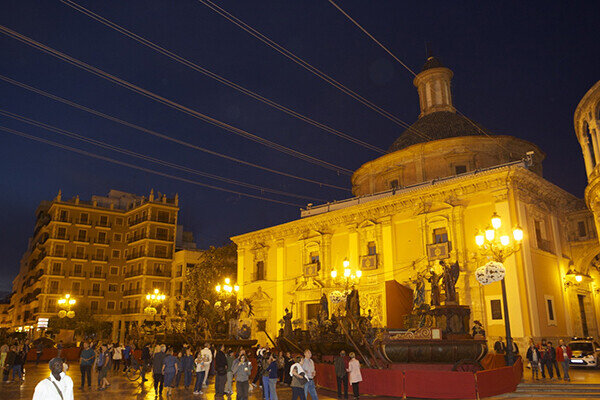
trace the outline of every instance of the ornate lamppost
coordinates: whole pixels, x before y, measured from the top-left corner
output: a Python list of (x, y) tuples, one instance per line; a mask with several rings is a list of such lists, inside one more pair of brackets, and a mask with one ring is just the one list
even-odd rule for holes
[(232, 295), (236, 295), (236, 297), (239, 290), (239, 285), (235, 284), (231, 286), (231, 282), (230, 278), (225, 278), (224, 280), (224, 284), (217, 284), (215, 288), (216, 292), (220, 295), (218, 296), (223, 296), (228, 297)]
[(335, 283), (344, 284), (345, 291), (348, 291), (349, 287), (359, 282), (362, 275), (362, 271), (358, 268), (351, 267), (349, 261), (346, 257), (342, 263), (343, 267), (341, 273), (338, 273), (337, 269), (332, 269), (331, 273), (331, 277)]
[(153, 316), (153, 323), (155, 326), (155, 319), (157, 312), (157, 307), (161, 305), (166, 299), (166, 295), (162, 294), (158, 289), (154, 289), (154, 291), (146, 295), (146, 300), (150, 303), (144, 310), (145, 313)]
[(483, 285), (498, 281), (501, 281), (502, 297), (507, 345), (506, 361), (509, 366), (513, 365), (515, 360), (515, 355), (513, 351), (505, 282), (505, 269), (503, 264), (506, 259), (520, 249), (521, 244), (523, 237), (523, 230), (517, 225), (512, 232), (512, 238), (504, 232), (501, 232), (502, 222), (498, 214), (494, 212), (491, 219), (491, 225), (486, 228), (484, 232), (479, 231), (475, 237), (476, 244), (479, 248), (479, 254), (492, 260), (485, 265), (477, 269), (476, 274), (477, 280)]
[(72, 298), (70, 294), (64, 294), (66, 295), (58, 300), (58, 304), (61, 309), (58, 313), (58, 316), (61, 318), (67, 317), (72, 319), (75, 315), (75, 311), (70, 309), (76, 304), (76, 299)]

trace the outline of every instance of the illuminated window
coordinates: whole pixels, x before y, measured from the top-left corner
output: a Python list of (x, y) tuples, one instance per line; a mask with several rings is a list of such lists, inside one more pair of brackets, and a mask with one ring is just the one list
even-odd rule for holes
[(313, 252), (311, 252), (309, 258), (310, 258), (310, 262), (311, 264), (318, 263), (319, 261), (319, 252), (317, 251)]
[(377, 254), (376, 245), (374, 241), (372, 241), (367, 244), (368, 249), (368, 255), (375, 255)]

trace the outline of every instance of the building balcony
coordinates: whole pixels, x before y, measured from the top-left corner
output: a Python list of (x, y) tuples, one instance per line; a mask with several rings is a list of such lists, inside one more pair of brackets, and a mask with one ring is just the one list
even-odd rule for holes
[(87, 294), (88, 296), (97, 297), (103, 297), (105, 292), (101, 290), (88, 290)]
[(91, 220), (75, 220), (75, 219), (71, 221), (76, 225), (86, 227), (92, 227), (92, 223)]
[(142, 294), (142, 288), (133, 288), (135, 289), (130, 289), (123, 291), (123, 296), (127, 296), (138, 295)]
[(158, 277), (171, 277), (171, 272), (169, 271), (147, 271), (145, 275), (153, 276)]
[(110, 245), (110, 240), (107, 239), (101, 240), (97, 238), (92, 241), (92, 243), (96, 245)]
[(67, 278), (68, 277), (85, 278), (86, 277), (86, 273), (82, 271), (72, 271), (67, 274)]
[(61, 290), (58, 288), (49, 288), (46, 293), (47, 294), (57, 294), (61, 293)]
[(108, 262), (108, 256), (92, 255), (91, 258), (92, 261), (97, 262)]
[(106, 273), (90, 272), (89, 274), (88, 272), (88, 277), (92, 279), (106, 279)]
[(126, 272), (125, 277), (125, 278), (129, 278), (142, 275), (143, 274), (143, 270), (141, 269), (137, 270), (135, 270)]
[(99, 220), (93, 225), (97, 228), (105, 228), (110, 229), (112, 226), (113, 225), (108, 222), (104, 223), (101, 223)]
[(70, 257), (72, 260), (87, 261), (89, 260), (89, 256), (87, 254), (83, 253), (71, 253), (71, 255)]
[(69, 218), (65, 217), (58, 216), (60, 217), (54, 218), (53, 217), (52, 222), (59, 222), (66, 223), (70, 223), (72, 222)]
[(132, 307), (134, 308), (125, 308), (121, 310), (121, 314), (138, 314), (140, 313), (140, 309), (138, 308)]
[(49, 239), (59, 241), (70, 241), (70, 236), (68, 235), (54, 235), (50, 237), (49, 238)]
[(45, 275), (50, 276), (56, 276), (65, 277), (67, 276), (61, 269), (57, 270), (51, 269), (45, 273)]
[(167, 224), (175, 224), (175, 219), (174, 217), (168, 218), (158, 218), (157, 216), (147, 217), (146, 215), (146, 217), (134, 219), (129, 222), (129, 226), (131, 227), (147, 221), (151, 222), (155, 222)]
[(77, 243), (88, 244), (92, 243), (92, 240), (88, 237), (84, 237), (76, 236), (73, 238), (73, 242)]
[(148, 235), (144, 233), (145, 234), (131, 236), (128, 238), (127, 243), (129, 244), (137, 241), (146, 239), (160, 241), (165, 241), (170, 242), (174, 241), (174, 236), (172, 235)]
[(172, 254), (171, 252), (163, 253), (141, 251), (142, 252), (136, 252), (129, 254), (126, 256), (126, 260), (131, 260), (143, 257), (145, 257), (163, 259), (172, 259)]

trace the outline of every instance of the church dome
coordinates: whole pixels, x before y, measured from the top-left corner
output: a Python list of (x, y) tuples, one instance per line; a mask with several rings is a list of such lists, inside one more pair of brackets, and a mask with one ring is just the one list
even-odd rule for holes
[(490, 133), (485, 128), (463, 116), (449, 111), (437, 111), (421, 117), (399, 136), (389, 149), (390, 152), (400, 150), (419, 143), (423, 143), (432, 140), (444, 139), (454, 137), (481, 135)]

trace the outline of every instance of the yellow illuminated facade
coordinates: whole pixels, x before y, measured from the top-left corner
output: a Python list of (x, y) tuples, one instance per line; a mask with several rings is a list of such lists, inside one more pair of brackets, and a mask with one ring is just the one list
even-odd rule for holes
[(77, 197), (65, 200), (60, 192), (52, 201), (41, 203), (36, 212), (36, 225), (27, 250), (22, 259), (19, 275), (13, 280), (13, 292), (8, 310), (11, 326), (15, 329), (37, 326), (38, 319), (56, 316), (61, 309), (60, 299), (68, 293), (78, 307), (89, 308), (98, 319), (113, 322), (113, 340), (124, 339), (131, 326), (151, 318), (143, 313), (147, 304), (146, 295), (158, 289), (167, 296), (166, 306), (172, 309), (183, 288), (183, 273), (190, 258), (198, 259), (198, 250), (181, 249), (183, 231), (177, 226), (178, 210), (178, 197), (171, 198), (152, 192), (146, 197), (113, 190), (106, 196), (92, 196), (91, 201), (82, 201)]
[(324, 293), (330, 300), (330, 312), (335, 312), (337, 305), (332, 302), (345, 288), (339, 276), (347, 259), (349, 268), (362, 271), (355, 281), (360, 295), (361, 314), (367, 315), (370, 309), (373, 325), (402, 328), (401, 308), (406, 305), (406, 288), (413, 288), (416, 275), (439, 267), (439, 260), (459, 263), (461, 272), (457, 287), (459, 303), (471, 307), (471, 320), (481, 321), (491, 341), (504, 334), (501, 288), (498, 282), (483, 286), (475, 280), (475, 270), (489, 261), (479, 256), (476, 235), (487, 227), (493, 214), (500, 216), (502, 223), (499, 232), (512, 236), (514, 227), (519, 226), (524, 231), (520, 249), (505, 261), (508, 302), (512, 335), (522, 349), (529, 337), (555, 339), (579, 335), (599, 336), (598, 278), (590, 272), (600, 250), (593, 217), (583, 201), (541, 177), (544, 154), (535, 144), (510, 136), (491, 135), (482, 127), (458, 114), (452, 105), (450, 89), (451, 71), (431, 56), (414, 82), (419, 94), (421, 113), (418, 120), (397, 139), (388, 153), (361, 166), (352, 177), (353, 198), (302, 209), (300, 219), (231, 238), (238, 246), (238, 279), (241, 297), (252, 299), (255, 313), (253, 335), (263, 343), (267, 342), (266, 335), (256, 331), (258, 320), (265, 320), (269, 336), (276, 337), (285, 308), (291, 309), (300, 327), (306, 328), (307, 321), (317, 317), (320, 298)]

